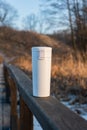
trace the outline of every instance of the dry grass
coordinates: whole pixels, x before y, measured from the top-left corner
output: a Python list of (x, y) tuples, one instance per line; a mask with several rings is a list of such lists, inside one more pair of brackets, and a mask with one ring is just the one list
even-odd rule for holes
[(18, 31), (8, 27), (0, 27), (0, 49), (3, 53), (9, 57), (10, 57), (25, 55), (25, 53), (29, 55), (31, 55), (31, 48), (34, 46), (49, 46), (53, 48), (53, 49), (57, 47), (58, 46), (58, 42), (57, 41), (53, 39), (48, 36), (36, 33), (37, 32), (25, 31)]
[[(69, 57), (65, 59), (61, 59), (61, 63), (57, 62), (57, 61), (56, 59), (56, 64), (54, 61), (52, 68), (52, 75), (53, 77), (57, 77), (57, 75), (68, 76), (72, 76), (70, 75), (77, 77), (87, 78), (87, 60), (85, 63), (80, 60), (82, 59), (77, 60), (79, 61), (74, 60), (73, 56), (71, 54)], [(55, 62), (55, 57), (54, 60)]]
[[(57, 61), (57, 57), (56, 59), (55, 55), (52, 61), (52, 71), (51, 69), (52, 74), (52, 78), (57, 80), (62, 79), (61, 81), (61, 86), (62, 84), (63, 83), (64, 85), (64, 82), (62, 82), (63, 80), (67, 80), (67, 86), (71, 86), (75, 86), (75, 83), (79, 85), (77, 86), (82, 86), (83, 88), (87, 88), (87, 84), (86, 86), (87, 80), (87, 62), (83, 63), (80, 59), (77, 61), (76, 62), (71, 54), (70, 56), (65, 59), (61, 59), (61, 57), (59, 61), (59, 58)], [(30, 74), (32, 73), (32, 67), (31, 58), (28, 54), (28, 56), (21, 56), (17, 57), (11, 61), (10, 62), (10, 63), (15, 65), (19, 67), (23, 70), (24, 70)], [(73, 85), (70, 85), (70, 83), (71, 81), (73, 82), (74, 80), (74, 83), (71, 83)], [(61, 60), (61, 63), (60, 61)], [(30, 76), (31, 78), (31, 75)]]
[(52, 60), (54, 60), (52, 67), (52, 74), (51, 89), (51, 93), (55, 95), (58, 99), (62, 99), (61, 98), (64, 100), (70, 100), (68, 96), (70, 94), (76, 95), (76, 99), (72, 102), (72, 104), (77, 102), (79, 103), (83, 103), (81, 104), (87, 103), (87, 61), (83, 62), (83, 61), (80, 55), (78, 53), (78, 60), (74, 60), (76, 59), (70, 54), (67, 58), (63, 59), (61, 59), (61, 63), (59, 59), (57, 60), (54, 59), (58, 59), (56, 57)]
[[(13, 64), (19, 67), (23, 70), (32, 78), (32, 72), (31, 53), (31, 47), (34, 46), (51, 46), (53, 50), (52, 66), (52, 70), (51, 89), (52, 95), (53, 93), (55, 94), (57, 98), (59, 98), (61, 94), (63, 95), (68, 92), (72, 91), (71, 88), (74, 88), (74, 93), (78, 91), (81, 90), (80, 88), (83, 88), (85, 91), (81, 91), (81, 93), (84, 92), (83, 93), (87, 92), (87, 62), (86, 60), (85, 64), (82, 60), (82, 59), (78, 53), (78, 60), (75, 59), (75, 57), (73, 57), (73, 52), (71, 48), (66, 45), (47, 36), (39, 34), (32, 32), (19, 31), (7, 28), (1, 28), (0, 35), (0, 45), (1, 53), (2, 51), (5, 55), (6, 56), (10, 57), (12, 60), (9, 61), (10, 64)], [(77, 89), (79, 88), (80, 89), (79, 90), (76, 90), (77, 87)], [(87, 93), (86, 94), (86, 100), (87, 98)]]
[(17, 57), (9, 61), (9, 64), (12, 64), (19, 67), (24, 70), (29, 71), (33, 70), (32, 69), (31, 57), (27, 56), (21, 56)]

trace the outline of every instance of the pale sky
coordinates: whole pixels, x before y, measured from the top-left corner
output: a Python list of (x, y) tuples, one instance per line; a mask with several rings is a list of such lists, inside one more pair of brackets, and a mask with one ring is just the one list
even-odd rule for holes
[(28, 15), (32, 13), (38, 13), (39, 12), (39, 8), (40, 0), (5, 0), (5, 1), (15, 8), (17, 10), (20, 17), (18, 21), (18, 24), (20, 24), (19, 26), (21, 26), (21, 23), (20, 21), (23, 20), (21, 19)]

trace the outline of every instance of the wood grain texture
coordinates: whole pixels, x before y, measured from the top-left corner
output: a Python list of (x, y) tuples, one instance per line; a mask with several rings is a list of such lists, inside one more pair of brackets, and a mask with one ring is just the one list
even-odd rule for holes
[(25, 75), (22, 71), (15, 67), (11, 65), (7, 67), (9, 71), (11, 76), (14, 80), (18, 89), (19, 89), (19, 92), (25, 103), (26, 103), (28, 107), (36, 117), (39, 122), (40, 123), (44, 130), (87, 130), (87, 121), (80, 117), (62, 104), (56, 99), (55, 98), (51, 96), (46, 98), (37, 98), (32, 96), (32, 82), (29, 78), (29, 77)]
[(11, 111), (10, 115), (11, 123), (10, 121), (11, 130), (18, 130), (18, 120), (17, 107), (17, 90), (16, 85), (14, 81), (14, 80), (9, 77), (8, 80), (9, 85), (11, 94)]
[(26, 130), (24, 129), (29, 130), (33, 130), (33, 117), (32, 113), (22, 98), (21, 96), (20, 98), (20, 130)]

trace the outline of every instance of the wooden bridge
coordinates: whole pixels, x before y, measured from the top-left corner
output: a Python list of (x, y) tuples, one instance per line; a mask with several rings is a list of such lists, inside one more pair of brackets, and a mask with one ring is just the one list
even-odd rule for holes
[[(0, 130), (33, 130), (33, 115), (35, 116), (41, 125), (44, 130), (87, 130), (87, 121), (80, 117), (62, 104), (56, 99), (55, 98), (51, 96), (46, 98), (37, 98), (32, 96), (32, 83), (28, 76), (26, 74), (16, 67), (12, 65), (9, 65), (5, 63), (4, 64), (0, 66)], [(10, 98), (9, 96), (10, 94)], [(18, 98), (19, 96), (19, 100)]]

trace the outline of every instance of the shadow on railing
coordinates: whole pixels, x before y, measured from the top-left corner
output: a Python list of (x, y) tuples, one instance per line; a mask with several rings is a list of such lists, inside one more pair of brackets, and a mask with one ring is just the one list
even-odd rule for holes
[[(87, 121), (80, 117), (76, 114), (70, 110), (58, 101), (58, 100), (51, 96), (46, 98), (37, 98), (32, 96), (32, 83), (28, 76), (26, 74), (16, 67), (12, 65), (7, 65), (9, 64), (4, 63), (4, 71), (5, 79), (10, 88), (11, 104), (11, 130), (33, 130), (33, 115), (35, 116), (44, 130), (87, 130)], [(17, 91), (19, 91), (20, 98), (19, 99), (20, 108), (19, 109), (19, 113), (17, 110)]]

